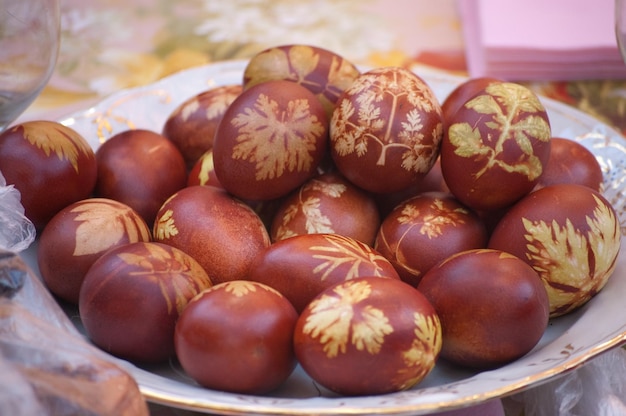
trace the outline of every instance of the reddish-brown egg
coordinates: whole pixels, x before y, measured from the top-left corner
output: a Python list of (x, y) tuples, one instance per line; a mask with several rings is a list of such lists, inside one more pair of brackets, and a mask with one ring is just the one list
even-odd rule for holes
[(325, 153), (327, 145), (327, 119), (322, 106), (316, 97), (307, 89), (296, 83), (288, 81), (268, 81), (253, 86), (246, 90), (230, 105), (217, 129), (213, 145), (213, 159), (215, 172), (222, 186), (235, 196), (247, 200), (266, 200), (280, 198), (298, 187), (314, 175)]
[(551, 148), (549, 160), (535, 188), (536, 189), (550, 185), (566, 183), (577, 184), (587, 186), (596, 191), (601, 192), (603, 183), (603, 174), (601, 166), (593, 153), (580, 143), (566, 138), (553, 137), (551, 140)]
[(304, 234), (285, 239), (275, 243), (259, 253), (252, 262), (247, 279), (269, 285), (285, 295), (299, 313), (318, 294), (333, 284), (365, 276), (374, 276), (399, 280), (399, 276), (389, 261), (369, 246), (357, 240), (336, 234)]
[(208, 150), (212, 148), (215, 132), (220, 121), (227, 108), (241, 92), (243, 88), (240, 84), (218, 86), (202, 92), (184, 101), (169, 115), (163, 127), (162, 134), (174, 143), (182, 155), (188, 168), (191, 169), (201, 156)]
[(356, 239), (372, 246), (380, 223), (380, 218), (376, 204), (372, 196), (354, 185), (336, 172), (327, 172), (309, 180), (288, 197), (284, 199), (274, 216), (270, 232), (270, 237), (274, 242), (297, 235), (319, 233), (335, 233)]
[(97, 167), (94, 151), (83, 137), (72, 129), (59, 123), (51, 121), (29, 121), (11, 127), (0, 134), (0, 171), (8, 184), (14, 185), (21, 195), (21, 203), (27, 215), (39, 232), (51, 218), (64, 207), (90, 196), (96, 183)]
[(529, 89), (519, 84), (506, 82), (496, 82), (490, 84), (459, 108), (450, 119), (441, 147), (441, 168), (446, 183), (452, 193), (464, 204), (476, 210), (490, 211), (509, 206), (531, 191), (539, 180), (549, 157), (551, 133), (547, 112), (537, 96)]
[(547, 293), (537, 273), (523, 261), (513, 255), (495, 250), (480, 249), (460, 252), (447, 258), (431, 269), (424, 275), (417, 288), (431, 303), (440, 319), (443, 337), (441, 358), (458, 365), (481, 369), (495, 368), (518, 359), (530, 351), (539, 341), (547, 328), (549, 316), (549, 305)]
[(95, 190), (96, 196), (117, 200), (128, 205), (137, 211), (145, 220), (150, 227), (158, 210), (165, 200), (174, 193), (186, 185), (187, 177), (187, 170), (182, 156), (173, 143), (160, 134), (149, 130), (137, 129), (124, 131), (114, 135), (101, 145), (96, 152), (96, 157), (98, 164), (98, 177)]
[(613, 272), (620, 249), (621, 235), (619, 220), (611, 204), (599, 193), (586, 186), (574, 184), (561, 184), (545, 187), (531, 193), (508, 210), (493, 231), (488, 247), (509, 252), (525, 261), (536, 270), (548, 291), (551, 316), (559, 316), (575, 310), (587, 302), (604, 287)]
[(79, 313), (87, 334), (93, 343), (109, 353), (135, 362), (152, 363), (166, 360), (174, 355), (174, 331), (176, 322), (189, 301), (204, 289), (211, 287), (212, 283), (203, 268), (190, 256), (175, 247), (155, 242), (139, 242), (123, 245), (109, 250), (95, 261), (86, 274), (79, 296)]
[(406, 189), (418, 182), (430, 171), (438, 156), (443, 130), (441, 107), (429, 86), (419, 76), (408, 70), (397, 67), (386, 67), (372, 70), (360, 75), (339, 99), (330, 122), (330, 147), (332, 158), (339, 171), (354, 184), (368, 191), (378, 193), (390, 193)]
[(384, 394), (408, 389), (422, 381), (434, 367), (442, 347), (441, 326), (435, 310), (424, 296), (414, 288), (400, 280), (363, 277), (334, 285), (318, 295), (299, 316), (295, 329), (294, 342), (296, 355), (302, 367), (311, 378), (323, 386), (337, 393), (350, 396)]
[(200, 157), (194, 165), (189, 173), (187, 181), (187, 186), (203, 185), (219, 187), (223, 189), (223, 187), (217, 178), (214, 167), (213, 160), (213, 151), (210, 149), (200, 156)]
[(249, 206), (231, 196), (224, 190), (210, 186), (191, 186), (183, 189), (171, 196), (163, 205), (157, 215), (152, 233), (156, 241), (172, 245), (186, 252), (199, 262), (214, 283), (218, 284), (227, 281), (245, 279), (248, 274), (250, 265), (255, 256), (270, 244), (269, 235), (260, 218)]
[(268, 393), (280, 386), (294, 370), (296, 362), (293, 346), (293, 331), (298, 315), (287, 299), (274, 289), (259, 283), (241, 280), (218, 284), (204, 291), (192, 300), (184, 310), (176, 326), (174, 339), (178, 359), (185, 372), (202, 386), (212, 389), (236, 393), (255, 394)]
[(89, 198), (71, 204), (60, 211), (50, 220), (40, 235), (37, 254), (38, 266), (43, 280), (52, 293), (70, 303), (78, 304), (80, 288), (87, 272), (93, 263), (108, 250), (129, 243), (151, 241), (150, 229), (140, 215), (130, 207), (117, 201), (103, 198)]
[(287, 80), (297, 83), (310, 90), (321, 102), (329, 118), (341, 93), (348, 88), (360, 73), (356, 66), (336, 53), (322, 48), (309, 45), (297, 44), (290, 44), (272, 47), (262, 51), (251, 58), (244, 71), (244, 88), (249, 88), (257, 84), (271, 80)]
[(451, 255), (461, 251), (486, 247), (488, 236), (486, 228), (481, 219), (472, 211), (463, 205), (449, 193), (435, 192), (427, 192), (406, 200), (397, 206), (382, 222), (374, 247), (394, 265), (401, 279), (415, 287), (427, 271), (438, 263)]

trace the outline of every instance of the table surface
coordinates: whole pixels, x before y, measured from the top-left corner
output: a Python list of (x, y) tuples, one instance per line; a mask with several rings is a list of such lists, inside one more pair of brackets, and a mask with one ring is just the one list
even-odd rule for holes
[[(78, 109), (84, 108), (121, 89), (148, 84), (179, 70), (212, 62), (234, 59), (246, 59), (266, 47), (289, 43), (315, 44), (334, 51), (358, 64), (371, 67), (397, 65), (419, 70), (442, 70), (458, 75), (466, 75), (461, 27), (454, 0), (431, 1), (427, 0), (336, 0), (332, 2), (277, 0), (266, 2), (251, 0), (176, 0), (62, 0), (62, 44), (55, 73), (41, 95), (19, 120), (26, 120), (39, 118), (58, 119)], [(539, 93), (577, 108), (626, 133), (626, 82), (611, 80), (584, 80), (565, 82), (534, 82), (526, 84)], [(151, 413), (158, 415), (182, 415), (188, 412), (151, 405)], [(507, 403), (507, 414), (516, 414), (520, 410), (512, 403)]]

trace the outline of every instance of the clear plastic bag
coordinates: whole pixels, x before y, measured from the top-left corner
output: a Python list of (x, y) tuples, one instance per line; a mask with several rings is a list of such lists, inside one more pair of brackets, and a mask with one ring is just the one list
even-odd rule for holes
[(20, 192), (12, 185), (7, 185), (4, 177), (0, 171), (0, 249), (13, 252), (19, 252), (28, 248), (35, 238), (36, 232), (34, 225), (24, 214), (24, 209), (20, 201)]

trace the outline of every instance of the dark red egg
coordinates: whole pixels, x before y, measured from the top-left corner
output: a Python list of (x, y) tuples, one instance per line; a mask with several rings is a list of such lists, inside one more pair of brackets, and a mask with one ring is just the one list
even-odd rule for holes
[(269, 235), (259, 216), (247, 205), (231, 196), (224, 190), (210, 186), (191, 186), (183, 189), (171, 196), (163, 205), (157, 215), (153, 229), (154, 240), (177, 247), (190, 255), (200, 263), (215, 285), (227, 281), (245, 279), (248, 275), (251, 262), (259, 252), (270, 245)]
[(174, 331), (176, 322), (190, 300), (204, 289), (211, 287), (212, 283), (204, 270), (191, 256), (171, 246), (154, 242), (139, 242), (119, 246), (108, 251), (95, 261), (86, 274), (79, 296), (79, 313), (88, 336), (94, 344), (111, 354), (136, 362), (148, 363), (161, 362), (174, 356)]
[(178, 359), (185, 372), (202, 386), (215, 390), (248, 394), (263, 394), (271, 392), (285, 382), (296, 366), (296, 361), (292, 343), (294, 328), (298, 315), (287, 299), (274, 289), (259, 283), (241, 280), (219, 284), (202, 292), (187, 305), (176, 325), (174, 340)]
[(596, 191), (601, 192), (603, 184), (603, 173), (600, 164), (593, 153), (580, 143), (570, 139), (554, 137), (551, 140), (551, 148), (549, 160), (535, 188), (536, 189), (550, 185), (567, 183), (576, 184), (587, 186)]
[(182, 155), (188, 168), (191, 169), (201, 156), (207, 151), (212, 148), (214, 135), (218, 125), (227, 108), (241, 92), (243, 88), (240, 84), (218, 86), (199, 93), (180, 104), (168, 117), (162, 129), (162, 134), (174, 143)]
[(296, 356), (302, 367), (315, 382), (339, 394), (348, 396), (385, 394), (408, 389), (422, 381), (434, 367), (442, 347), (441, 326), (437, 314), (429, 302), (418, 290), (399, 280), (364, 277), (333, 285), (315, 297), (300, 315), (295, 328), (294, 341)]
[(551, 132), (547, 111), (535, 93), (520, 84), (505, 82), (496, 82), (490, 84), (465, 103), (457, 110), (448, 123), (441, 147), (441, 166), (444, 179), (451, 192), (464, 204), (476, 210), (491, 211), (509, 206), (530, 192), (538, 182), (549, 159)]
[(27, 215), (39, 232), (55, 214), (68, 205), (91, 196), (96, 182), (97, 166), (94, 151), (83, 137), (73, 129), (55, 121), (30, 121), (12, 126), (0, 134), (0, 171), (9, 185), (14, 185), (21, 195), (21, 203)]
[(284, 196), (301, 185), (313, 176), (325, 153), (327, 145), (327, 119), (322, 106), (316, 97), (309, 90), (298, 84), (290, 81), (268, 81), (253, 86), (246, 90), (230, 105), (217, 129), (213, 145), (213, 158), (215, 173), (222, 186), (232, 194), (242, 199), (255, 201), (273, 199)]
[(443, 345), (440, 358), (461, 366), (480, 369), (496, 368), (519, 358), (528, 353), (539, 341), (547, 328), (549, 316), (549, 303), (546, 291), (538, 275), (528, 264), (511, 254), (495, 250), (478, 249), (460, 252), (447, 258), (431, 269), (424, 275), (417, 288), (432, 304), (441, 321)]
[(333, 284), (366, 276), (373, 276), (399, 280), (398, 274), (390, 262), (369, 246), (357, 240), (336, 234), (304, 234), (278, 241), (259, 253), (252, 262), (247, 278), (270, 286), (284, 294), (299, 312), (318, 294)]
[(301, 44), (289, 44), (268, 48), (251, 57), (244, 71), (243, 81), (245, 90), (260, 83), (272, 80), (286, 80), (297, 83), (310, 90), (320, 100), (329, 118), (341, 93), (348, 88), (360, 73), (355, 65), (336, 53), (316, 46)]
[(448, 122), (456, 112), (461, 107), (471, 98), (490, 84), (497, 82), (501, 82), (501, 80), (490, 77), (478, 77), (465, 80), (452, 90), (448, 96), (443, 101), (441, 105), (442, 109), (444, 124)]
[(149, 130), (137, 129), (124, 131), (116, 134), (103, 143), (96, 152), (96, 156), (98, 164), (98, 177), (95, 191), (97, 196), (117, 200), (128, 205), (137, 211), (145, 220), (150, 227), (158, 210), (165, 200), (174, 193), (186, 185), (187, 177), (187, 170), (182, 156), (174, 144), (161, 134)]
[(78, 304), (80, 288), (87, 272), (93, 263), (107, 251), (118, 246), (136, 242), (146, 242), (151, 240), (150, 230), (141, 216), (130, 207), (118, 201), (101, 198), (89, 198), (69, 205), (57, 213), (48, 223), (40, 234), (37, 255), (38, 266), (43, 280), (51, 292), (67, 302)]
[(433, 92), (424, 80), (409, 70), (397, 67), (386, 67), (372, 70), (360, 75), (340, 97), (330, 122), (330, 149), (333, 160), (338, 169), (348, 180), (365, 190), (376, 193), (389, 193), (403, 190), (417, 183), (430, 171), (438, 156), (443, 130), (441, 107)]
[(586, 186), (574, 184), (560, 184), (545, 187), (531, 193), (508, 210), (496, 226), (490, 238), (489, 247), (511, 253), (528, 263), (540, 276), (548, 292), (551, 316), (560, 316), (577, 309), (588, 301), (603, 288), (613, 273), (620, 250), (621, 230), (617, 214), (609, 202), (599, 193)]
[(274, 242), (297, 235), (319, 233), (334, 233), (357, 239), (372, 246), (381, 221), (375, 201), (372, 196), (354, 185), (336, 172), (327, 172), (311, 179), (283, 200), (274, 216), (270, 232), (270, 237)]
[(439, 192), (427, 192), (409, 199), (399, 204), (383, 221), (376, 238), (375, 249), (389, 260), (395, 267), (401, 279), (415, 287), (427, 271), (438, 263), (451, 255), (461, 251), (486, 247), (488, 236), (487, 230), (482, 220), (471, 210), (464, 206), (451, 194)]
[(213, 161), (213, 151), (210, 149), (200, 156), (200, 157), (194, 165), (189, 173), (187, 181), (187, 186), (204, 185), (212, 186), (224, 189), (216, 176)]

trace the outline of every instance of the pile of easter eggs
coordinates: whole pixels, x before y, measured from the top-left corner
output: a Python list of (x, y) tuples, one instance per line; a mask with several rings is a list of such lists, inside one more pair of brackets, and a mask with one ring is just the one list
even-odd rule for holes
[(336, 53), (308, 45), (282, 45), (259, 52), (246, 64), (241, 84), (218, 86), (189, 98), (170, 114), (160, 131), (136, 129), (116, 133), (95, 151), (71, 128), (49, 120), (17, 124), (0, 135), (0, 172), (20, 191), (26, 214), (38, 228), (38, 264), (45, 284), (60, 301), (76, 305), (91, 341), (111, 354), (142, 364), (176, 359), (186, 373), (203, 387), (230, 392), (265, 394), (285, 383), (297, 364), (318, 384), (343, 396), (382, 394), (411, 388), (427, 377), (439, 359), (471, 369), (493, 369), (522, 357), (537, 345), (550, 321), (578, 309), (603, 288), (614, 271), (622, 234), (614, 208), (602, 195), (602, 171), (593, 154), (577, 142), (552, 136), (549, 117), (539, 97), (520, 84), (484, 78), (466, 80), (440, 103), (424, 78), (402, 67), (384, 67), (363, 71)]

